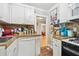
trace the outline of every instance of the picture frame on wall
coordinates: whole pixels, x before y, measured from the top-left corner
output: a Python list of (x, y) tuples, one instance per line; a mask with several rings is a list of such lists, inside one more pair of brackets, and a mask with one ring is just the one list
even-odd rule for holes
[(50, 12), (51, 24), (52, 25), (57, 23), (57, 8), (54, 9)]

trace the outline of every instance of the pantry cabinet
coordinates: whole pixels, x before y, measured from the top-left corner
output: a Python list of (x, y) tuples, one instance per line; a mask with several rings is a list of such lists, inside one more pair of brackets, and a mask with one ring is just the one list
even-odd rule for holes
[(61, 41), (57, 39), (54, 39), (53, 37), (52, 44), (53, 52), (53, 56), (61, 56)]
[(26, 24), (30, 24), (34, 25), (34, 9), (29, 7), (25, 7), (25, 16), (24, 23)]
[(18, 24), (23, 24), (24, 22), (24, 7), (14, 4), (11, 4), (10, 9), (11, 21), (11, 23)]
[(0, 3), (0, 20), (4, 21), (5, 22), (10, 23), (10, 21), (9, 14), (10, 16), (9, 11), (9, 4), (7, 3)]

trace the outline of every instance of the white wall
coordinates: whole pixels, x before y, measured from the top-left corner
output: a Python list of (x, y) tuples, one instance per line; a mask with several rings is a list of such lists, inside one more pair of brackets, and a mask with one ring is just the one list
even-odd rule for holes
[(48, 15), (48, 11), (37, 8), (35, 8), (35, 14), (38, 14), (47, 16)]

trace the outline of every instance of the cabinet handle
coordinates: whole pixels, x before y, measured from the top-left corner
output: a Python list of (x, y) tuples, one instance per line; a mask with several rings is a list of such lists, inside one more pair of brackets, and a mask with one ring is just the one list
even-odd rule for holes
[(55, 44), (56, 47), (60, 47), (58, 46)]
[(13, 51), (13, 56), (15, 56), (16, 48), (16, 46)]
[(26, 39), (21, 41), (28, 41), (33, 40), (35, 39), (30, 39), (28, 40)]

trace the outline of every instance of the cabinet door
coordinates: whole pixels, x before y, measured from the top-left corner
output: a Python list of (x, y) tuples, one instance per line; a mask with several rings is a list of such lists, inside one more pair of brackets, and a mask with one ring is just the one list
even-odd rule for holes
[(13, 56), (13, 46), (12, 45), (8, 47), (7, 50), (7, 56)]
[(1, 19), (0, 20), (2, 20), (8, 23), (10, 23), (9, 14), (9, 4), (7, 3), (0, 3), (0, 17)]
[(56, 44), (54, 44), (53, 47), (53, 56), (58, 56), (58, 48)]
[(36, 55), (37, 57), (40, 53), (41, 41), (40, 37), (36, 37), (35, 41), (36, 49)]
[(61, 41), (57, 39), (53, 39), (52, 43), (54, 44), (52, 44), (53, 48), (53, 55), (56, 56), (61, 56)]
[(5, 56), (6, 51), (5, 50), (5, 46), (0, 46), (0, 56)]
[(34, 9), (30, 8), (26, 7), (28, 8), (25, 8), (25, 18), (24, 23), (27, 24), (34, 24)]
[(17, 49), (17, 40), (15, 40), (7, 49), (7, 56), (17, 56), (17, 52), (18, 54)]
[(57, 41), (57, 46), (58, 52), (58, 56), (61, 56), (61, 49), (62, 45), (61, 44), (61, 40), (57, 40), (56, 43)]
[(3, 3), (0, 3), (0, 18), (4, 17), (3, 16)]
[(60, 13), (59, 11), (60, 15), (60, 23), (66, 22), (68, 19), (68, 18), (72, 16), (72, 12), (71, 8), (69, 8), (68, 4), (64, 3), (66, 4), (60, 4), (60, 8), (59, 6), (60, 10)]
[(11, 13), (10, 11), (11, 15), (11, 23), (19, 24), (23, 24), (24, 22), (24, 7), (17, 5), (12, 4), (11, 7)]
[(18, 40), (16, 39), (13, 43), (12, 45), (14, 46), (13, 49), (13, 56), (17, 56), (18, 54)]
[(52, 42), (53, 54), (53, 56), (58, 56), (58, 50), (56, 42), (56, 39), (53, 39)]
[(29, 38), (25, 40), (20, 40), (19, 43), (19, 50), (18, 55), (21, 56), (35, 56), (35, 39), (31, 39)]

